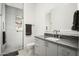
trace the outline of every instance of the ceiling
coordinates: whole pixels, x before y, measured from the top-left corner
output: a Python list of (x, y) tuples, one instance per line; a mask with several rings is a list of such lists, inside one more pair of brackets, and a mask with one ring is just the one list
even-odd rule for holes
[(23, 3), (7, 3), (5, 4), (13, 7), (15, 7), (21, 9), (23, 9)]

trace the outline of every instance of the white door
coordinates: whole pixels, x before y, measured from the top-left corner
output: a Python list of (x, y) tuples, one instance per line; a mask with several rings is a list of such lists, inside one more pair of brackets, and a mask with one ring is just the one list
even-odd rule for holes
[(57, 44), (51, 43), (52, 42), (47, 42), (47, 56), (57, 56)]
[(1, 25), (1, 2), (0, 5), (0, 55), (1, 53), (1, 46), (2, 36)]
[(22, 47), (22, 31), (18, 32), (17, 33), (16, 26), (16, 17), (18, 16), (22, 16), (22, 10), (9, 6), (6, 5), (5, 10), (5, 24), (6, 36), (7, 48), (9, 51), (12, 50), (21, 49)]

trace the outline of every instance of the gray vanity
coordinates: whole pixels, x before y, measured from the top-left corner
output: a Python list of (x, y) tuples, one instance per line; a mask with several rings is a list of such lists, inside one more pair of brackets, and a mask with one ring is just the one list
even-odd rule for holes
[(78, 54), (78, 37), (76, 36), (70, 36), (58, 34), (57, 36), (57, 34), (53, 34), (45, 33), (45, 35), (37, 36), (35, 36), (35, 55), (40, 56), (77, 56)]

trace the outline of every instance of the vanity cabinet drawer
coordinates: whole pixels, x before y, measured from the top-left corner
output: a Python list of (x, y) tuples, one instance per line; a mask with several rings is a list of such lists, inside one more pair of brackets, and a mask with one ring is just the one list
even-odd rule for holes
[(35, 44), (42, 46), (45, 46), (45, 41), (41, 39), (37, 38), (35, 40)]
[(62, 46), (59, 45), (58, 48), (58, 56), (76, 56), (77, 55), (77, 51), (73, 49), (68, 47)]
[(38, 56), (45, 56), (46, 54), (46, 50), (45, 46), (35, 45), (35, 55)]
[(47, 43), (46, 49), (47, 55), (48, 56), (57, 56), (57, 44), (52, 43), (48, 42)]
[(37, 38), (35, 38), (35, 55), (38, 56), (45, 56), (46, 54), (46, 50), (45, 41), (41, 39)]

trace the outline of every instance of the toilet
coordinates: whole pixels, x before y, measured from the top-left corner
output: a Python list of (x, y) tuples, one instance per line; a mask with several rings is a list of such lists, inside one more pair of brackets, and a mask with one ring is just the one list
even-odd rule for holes
[(28, 53), (28, 55), (34, 55), (34, 49), (35, 43), (30, 43), (28, 44), (27, 45), (26, 49)]
[(19, 51), (19, 55), (23, 56), (21, 55), (26, 56), (33, 56), (34, 54), (34, 49), (35, 43), (30, 43), (25, 46), (27, 47), (23, 47), (25, 48)]

